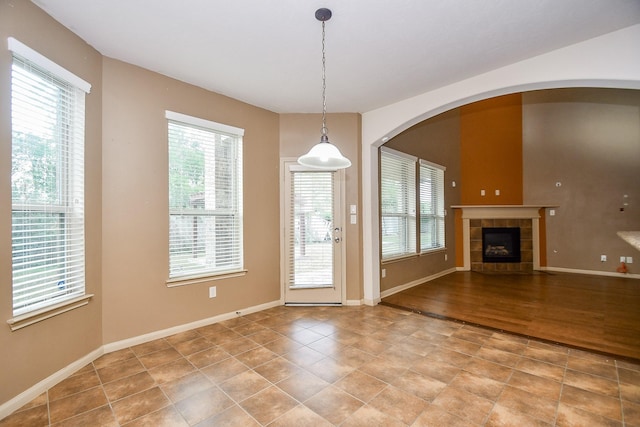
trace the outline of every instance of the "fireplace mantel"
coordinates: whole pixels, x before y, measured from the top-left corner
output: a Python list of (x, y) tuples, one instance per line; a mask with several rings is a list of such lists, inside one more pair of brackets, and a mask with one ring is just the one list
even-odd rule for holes
[(453, 205), (452, 208), (462, 210), (462, 219), (476, 219), (499, 218), (509, 218), (513, 219), (532, 218), (540, 218), (540, 209), (547, 208), (555, 208), (558, 206), (546, 205)]
[(530, 219), (532, 224), (533, 267), (534, 271), (540, 269), (540, 228), (539, 223), (542, 209), (553, 208), (557, 208), (557, 206), (551, 205), (454, 205), (450, 207), (461, 212), (462, 226), (463, 260), (463, 268), (457, 267), (465, 271), (471, 270), (471, 251), (470, 220), (497, 219)]

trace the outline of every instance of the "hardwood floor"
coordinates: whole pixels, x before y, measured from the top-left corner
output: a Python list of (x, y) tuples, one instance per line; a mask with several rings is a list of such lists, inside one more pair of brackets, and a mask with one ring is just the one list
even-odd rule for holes
[(640, 362), (640, 281), (622, 278), (573, 274), (536, 272), (529, 274), (487, 274), (472, 272), (457, 272), (384, 298), (381, 303), (436, 317), (448, 318), (569, 346)]

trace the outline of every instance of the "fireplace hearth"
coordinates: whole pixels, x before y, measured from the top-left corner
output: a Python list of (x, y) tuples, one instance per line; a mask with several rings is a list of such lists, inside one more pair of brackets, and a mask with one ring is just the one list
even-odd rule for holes
[(482, 227), (482, 259), (484, 263), (521, 263), (520, 242), (520, 227)]

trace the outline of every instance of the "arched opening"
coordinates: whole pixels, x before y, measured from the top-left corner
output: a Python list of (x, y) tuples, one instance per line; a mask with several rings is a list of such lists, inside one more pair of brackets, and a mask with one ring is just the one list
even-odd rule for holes
[(514, 64), (380, 109), (363, 114), (362, 131), (363, 138), (362, 161), (363, 229), (363, 262), (364, 302), (373, 305), (380, 301), (379, 209), (378, 190), (378, 148), (388, 140), (421, 121), (469, 103), (502, 95), (535, 90), (577, 87), (594, 87), (632, 89), (640, 89), (640, 58), (635, 52), (640, 35), (640, 24)]

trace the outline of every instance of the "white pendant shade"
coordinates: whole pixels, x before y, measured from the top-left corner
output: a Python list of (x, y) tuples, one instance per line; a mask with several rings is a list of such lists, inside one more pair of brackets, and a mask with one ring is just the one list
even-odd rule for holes
[(345, 168), (351, 166), (350, 160), (343, 156), (337, 147), (328, 142), (320, 142), (312, 147), (308, 153), (298, 158), (298, 164), (315, 169), (329, 170), (333, 170)]

